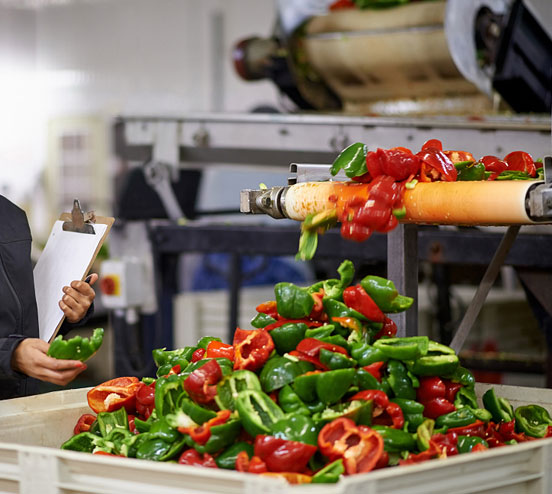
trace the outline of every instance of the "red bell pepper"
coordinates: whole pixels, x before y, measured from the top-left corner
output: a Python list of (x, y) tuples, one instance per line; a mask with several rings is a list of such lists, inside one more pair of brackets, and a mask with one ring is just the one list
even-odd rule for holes
[(150, 416), (154, 408), (155, 394), (155, 381), (148, 385), (143, 384), (137, 391), (136, 394), (136, 410), (138, 414), (146, 419)]
[(204, 348), (198, 348), (193, 352), (191, 361), (194, 363), (198, 361), (203, 359), (205, 355), (206, 351)]
[(371, 364), (363, 367), (364, 370), (368, 372), (373, 376), (380, 382), (382, 377), (381, 372), (382, 368), (385, 364), (385, 362), (375, 362)]
[(314, 327), (318, 327), (323, 325), (323, 323), (309, 319), (305, 318), (299, 319), (292, 319), (280, 318), (278, 321), (269, 325), (264, 328), (265, 331), (270, 331), (283, 325), (290, 323), (295, 323), (293, 324), (301, 323), (305, 324), (308, 328)]
[(383, 438), (375, 431), (365, 426), (358, 426), (351, 420), (343, 417), (334, 420), (323, 427), (318, 436), (318, 444), (321, 452), (332, 461), (339, 458), (343, 458), (345, 470), (347, 474), (361, 473), (371, 471), (375, 467), (383, 453)]
[(184, 389), (197, 404), (207, 404), (212, 402), (217, 392), (216, 385), (222, 377), (222, 371), (217, 361), (214, 359), (209, 361), (199, 368), (190, 373), (190, 375), (184, 380), (183, 385)]
[(231, 410), (222, 410), (216, 413), (217, 415), (200, 426), (192, 427), (178, 427), (178, 431), (183, 434), (188, 434), (195, 443), (203, 445), (208, 441), (211, 436), (211, 427), (223, 424), (227, 422), (231, 414)]
[(463, 387), (464, 386), (460, 383), (456, 383), (449, 380), (443, 380), (444, 383), (446, 388), (445, 397), (450, 402), (454, 403), (456, 395), (459, 389)]
[(376, 322), (384, 322), (385, 315), (370, 296), (361, 285), (348, 286), (343, 292), (343, 302), (350, 308), (360, 313), (370, 320)]
[(436, 149), (442, 151), (443, 149), (442, 143), (440, 140), (436, 139), (430, 139), (424, 143), (421, 148), (421, 151), (424, 151), (428, 149)]
[(128, 417), (129, 431), (134, 434), (138, 434), (140, 433), (136, 428), (135, 424), (135, 420), (136, 416), (131, 414), (128, 414)]
[(420, 180), (423, 182), (427, 182), (437, 180), (452, 181), (456, 181), (457, 177), (457, 171), (452, 161), (448, 158), (444, 152), (434, 148), (427, 148), (416, 154), (418, 155), (422, 161), (420, 172)]
[(209, 342), (206, 352), (206, 358), (226, 358), (234, 362), (234, 349), (232, 345), (227, 344), (214, 340)]
[(75, 426), (73, 431), (74, 435), (84, 432), (89, 431), (91, 426), (94, 422), (96, 420), (96, 416), (89, 414), (83, 414), (78, 420)]
[(404, 424), (404, 415), (400, 406), (394, 403), (390, 402), (388, 397), (382, 390), (364, 390), (357, 393), (350, 398), (349, 401), (360, 400), (373, 401), (374, 406), (372, 414), (372, 423), (379, 425), (389, 425), (394, 428), (401, 429)]
[(237, 454), (236, 460), (235, 467), (237, 471), (258, 474), (264, 473), (268, 471), (266, 464), (260, 457), (254, 456), (250, 459), (246, 451), (242, 451)]
[(398, 329), (396, 323), (391, 319), (387, 316), (384, 317), (383, 325), (382, 329), (376, 333), (374, 339), (377, 340), (384, 336), (391, 337), (395, 337)]
[(419, 380), (420, 385), (417, 389), (417, 400), (420, 402), (428, 401), (434, 398), (441, 397), (445, 397), (446, 391), (446, 385), (442, 379), (436, 376), (428, 376), (426, 377), (420, 377)]
[(494, 156), (489, 155), (482, 157), (479, 161), (485, 166), (485, 170), (492, 173), (489, 178), (489, 180), (493, 180), (504, 171), (508, 168), (508, 164), (504, 161)]
[(508, 165), (508, 170), (513, 170), (522, 171), (528, 173), (531, 177), (535, 177), (537, 173), (535, 164), (533, 159), (530, 154), (522, 151), (514, 151), (505, 156), (504, 160)]
[(458, 454), (457, 443), (458, 436), (456, 433), (449, 430), (446, 434), (439, 433), (435, 434), (431, 437), (431, 441), (436, 445), (440, 447), (442, 454), (446, 456), (452, 456)]
[(347, 350), (339, 345), (323, 342), (314, 338), (306, 338), (301, 340), (294, 351), (290, 352), (290, 355), (295, 356), (302, 360), (310, 362), (319, 368), (324, 370), (328, 370), (327, 366), (320, 362), (319, 355), (322, 348), (348, 356), (349, 356)]
[(277, 309), (277, 302), (275, 301), (268, 301), (260, 304), (256, 307), (256, 311), (260, 313), (263, 313), (271, 317), (276, 318), (277, 318), (278, 314)]
[(200, 454), (195, 449), (191, 448), (184, 451), (180, 456), (178, 462), (179, 464), (186, 465), (202, 467), (213, 468), (218, 468), (218, 467), (214, 459), (210, 454), (206, 453)]
[(87, 396), (87, 400), (90, 407), (95, 413), (115, 411), (123, 407), (130, 413), (135, 413), (136, 393), (142, 384), (137, 377), (131, 377), (120, 377), (105, 382), (88, 391)]
[(273, 472), (295, 472), (302, 473), (306, 468), (308, 462), (317, 450), (316, 446), (296, 441), (291, 441), (272, 436), (261, 435), (257, 435), (254, 444), (254, 456), (258, 457), (265, 462), (268, 471)]
[(234, 360), (234, 370), (243, 369), (254, 371), (262, 367), (269, 357), (271, 353), (275, 348), (273, 340), (268, 331), (264, 329), (250, 330), (244, 330), (238, 327), (234, 334), (233, 342), (235, 359)]
[(395, 181), (401, 181), (416, 175), (419, 171), (422, 163), (421, 159), (406, 148), (399, 147), (385, 150), (379, 148), (374, 152), (368, 152), (366, 159), (367, 168), (372, 178), (384, 175), (392, 177)]
[(476, 436), (484, 439), (486, 435), (486, 427), (484, 422), (480, 420), (476, 420), (475, 422), (466, 426), (456, 427), (448, 429), (448, 432), (453, 432), (460, 436)]
[(329, 5), (328, 9), (331, 11), (337, 10), (344, 9), (354, 8), (355, 6), (354, 2), (351, 0), (337, 0), (333, 2), (333, 3)]
[(442, 456), (442, 452), (441, 447), (434, 442), (435, 441), (429, 440), (430, 448), (418, 454), (410, 453), (406, 459), (399, 460), (399, 465), (404, 465), (415, 464), (419, 463), (435, 458)]
[(420, 401), (424, 406), (424, 410), (423, 415), (429, 418), (435, 419), (442, 415), (452, 412), (456, 410), (454, 404), (447, 400), (443, 397), (437, 397), (426, 401)]

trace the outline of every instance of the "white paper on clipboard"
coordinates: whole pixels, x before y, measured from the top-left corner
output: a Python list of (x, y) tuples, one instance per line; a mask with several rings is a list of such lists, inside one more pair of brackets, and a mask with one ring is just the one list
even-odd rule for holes
[(92, 224), (95, 234), (78, 233), (62, 230), (63, 221), (56, 221), (53, 227), (45, 247), (33, 271), (36, 298), (37, 302), (40, 338), (48, 343), (63, 321), (64, 315), (58, 304), (63, 295), (62, 287), (70, 285), (73, 280), (82, 280), (90, 268), (92, 264), (109, 225), (100, 223)]

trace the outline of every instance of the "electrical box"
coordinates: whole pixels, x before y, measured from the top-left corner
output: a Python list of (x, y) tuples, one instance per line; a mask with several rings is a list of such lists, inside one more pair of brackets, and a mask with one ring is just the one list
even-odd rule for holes
[(128, 258), (126, 259), (111, 259), (103, 261), (101, 265), (99, 283), (102, 301), (105, 307), (109, 309), (126, 309), (143, 305), (147, 296), (146, 292), (145, 267), (143, 262), (137, 258)]

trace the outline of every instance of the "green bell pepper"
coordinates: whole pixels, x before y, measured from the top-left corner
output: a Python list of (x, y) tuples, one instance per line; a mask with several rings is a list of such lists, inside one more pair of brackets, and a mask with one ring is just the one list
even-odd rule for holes
[(330, 463), (321, 469), (312, 476), (311, 483), (337, 483), (345, 471), (343, 463), (343, 459), (340, 458)]
[(198, 341), (197, 346), (198, 348), (202, 348), (206, 350), (208, 345), (213, 341), (222, 342), (222, 339), (218, 337), (206, 336), (204, 336)]
[(369, 275), (362, 279), (360, 283), (363, 288), (383, 312), (388, 313), (398, 313), (406, 310), (413, 304), (414, 300), (413, 298), (400, 295), (393, 282), (381, 277)]
[(155, 408), (159, 417), (170, 413), (174, 413), (177, 407), (177, 403), (179, 399), (185, 392), (183, 388), (183, 382), (187, 375), (173, 374), (166, 377), (159, 377), (156, 382), (155, 389)]
[(115, 411), (111, 412), (100, 412), (97, 416), (97, 420), (99, 431), (101, 436), (105, 438), (112, 430), (116, 428), (128, 430), (129, 426), (127, 413), (124, 407), (123, 407)]
[(157, 377), (163, 376), (167, 375), (174, 366), (179, 365), (183, 371), (189, 364), (192, 358), (193, 353), (198, 347), (186, 347), (169, 351), (164, 348), (154, 349), (152, 352), (153, 359), (158, 368), (156, 373)]
[(295, 391), (290, 387), (292, 386), (286, 384), (280, 391), (278, 397), (278, 402), (283, 411), (287, 413), (298, 413), (304, 415), (310, 415), (311, 413), (308, 408), (305, 404), (299, 397)]
[(216, 413), (212, 410), (203, 407), (193, 401), (184, 394), (180, 399), (178, 403), (178, 409), (188, 416), (189, 416), (192, 421), (199, 425), (201, 425), (211, 419), (216, 417)]
[(226, 409), (235, 410), (235, 400), (237, 397), (239, 392), (245, 390), (261, 390), (261, 384), (256, 374), (248, 370), (238, 370), (223, 378), (217, 385), (217, 395), (215, 396), (215, 400), (218, 406), (222, 409)]
[(114, 428), (106, 437), (106, 442), (112, 444), (111, 453), (116, 455), (128, 457), (129, 450), (136, 439), (137, 435), (132, 433), (127, 429), (118, 428)]
[(417, 336), (415, 337), (387, 338), (378, 340), (374, 342), (373, 346), (385, 354), (388, 358), (405, 361), (417, 359), (427, 354), (429, 346), (429, 340), (427, 336)]
[(454, 404), (456, 408), (468, 407), (474, 409), (478, 408), (477, 398), (474, 390), (466, 387), (461, 387), (457, 392), (455, 397)]
[(354, 382), (356, 374), (356, 370), (352, 367), (347, 369), (340, 369), (323, 372), (319, 374), (315, 384), (316, 393), (321, 402), (328, 404), (333, 404), (340, 400), (345, 394)]
[(413, 451), (417, 446), (415, 438), (415, 435), (402, 430), (380, 425), (375, 425), (371, 427), (380, 434), (384, 441), (384, 450), (388, 452), (392, 452)]
[(312, 338), (319, 339), (323, 338), (328, 337), (333, 333), (335, 329), (335, 325), (331, 324), (327, 324), (317, 328), (308, 328), (305, 332), (304, 338)]
[(263, 328), (267, 326), (276, 322), (278, 322), (274, 318), (266, 314), (262, 313), (257, 313), (257, 314), (250, 322), (251, 326), (255, 327), (256, 328)]
[(268, 393), (281, 388), (285, 385), (291, 383), (299, 376), (313, 370), (313, 364), (301, 360), (297, 361), (291, 360), (285, 357), (276, 356), (268, 360), (262, 369), (259, 378), (263, 391)]
[(313, 419), (316, 424), (321, 426), (338, 418), (342, 417), (351, 419), (358, 425), (363, 425), (370, 426), (372, 422), (372, 418), (374, 406), (372, 400), (354, 400), (349, 402), (337, 404), (326, 408), (321, 412), (313, 414)]
[(351, 352), (350, 350), (351, 357), (355, 359), (361, 367), (369, 365), (376, 362), (387, 362), (389, 359), (382, 350), (378, 348), (363, 342), (356, 342), (351, 345)]
[(347, 177), (351, 178), (363, 175), (367, 172), (366, 160), (367, 152), (367, 146), (359, 141), (350, 145), (341, 152), (337, 157), (330, 168), (330, 172), (333, 176), (337, 175), (340, 170), (343, 169)]
[(434, 432), (435, 421), (432, 419), (426, 419), (417, 427), (416, 436), (416, 441), (419, 451), (426, 451), (430, 446), (429, 442)]
[(296, 377), (292, 385), (293, 389), (299, 397), (302, 400), (306, 403), (317, 401), (316, 386), (318, 379), (322, 372), (310, 372), (297, 377)]
[(475, 422), (476, 418), (471, 409), (466, 407), (460, 409), (440, 416), (436, 418), (435, 423), (436, 428), (448, 427), (447, 428), (463, 427), (471, 424)]
[(321, 338), (316, 338), (321, 341), (335, 345), (336, 345), (340, 346), (344, 348), (349, 352), (350, 348), (350, 345), (347, 340), (343, 336), (339, 334), (334, 334), (336, 335), (333, 335)]
[(514, 411), (512, 406), (506, 398), (497, 397), (494, 388), (491, 388), (485, 392), (482, 398), (484, 406), (492, 415), (494, 421), (498, 423), (502, 421), (509, 422), (514, 419)]
[(91, 453), (96, 450), (100, 451), (111, 452), (113, 445), (101, 437), (87, 431), (88, 432), (83, 432), (72, 437), (61, 445), (61, 449), (75, 451)]
[(354, 277), (354, 272), (355, 272), (353, 263), (349, 260), (344, 260), (340, 265), (337, 270), (341, 280), (333, 279), (333, 278), (318, 282), (308, 288), (309, 293), (319, 292), (322, 288), (324, 291), (324, 297), (331, 299), (342, 300), (342, 295), (344, 290), (352, 281)]
[(271, 430), (273, 436), (292, 441), (302, 442), (316, 446), (319, 431), (311, 417), (297, 413), (290, 413), (273, 423)]
[(282, 355), (295, 349), (298, 343), (304, 339), (307, 327), (304, 323), (289, 323), (275, 328), (270, 331), (270, 335), (274, 342), (275, 348), (278, 354)]
[(528, 436), (539, 438), (543, 438), (547, 435), (549, 426), (552, 426), (552, 419), (546, 409), (538, 405), (534, 404), (532, 405), (520, 406), (514, 412), (515, 417), (516, 431), (525, 433)]
[(306, 317), (310, 314), (314, 305), (314, 300), (308, 291), (291, 283), (281, 282), (275, 285), (274, 289), (277, 305), (277, 311), (282, 317), (292, 319), (298, 319)]
[(270, 397), (261, 391), (255, 390), (245, 390), (238, 393), (236, 400), (236, 407), (242, 422), (243, 428), (253, 437), (260, 434), (270, 434), (273, 424), (283, 417), (284, 413), (280, 407), (272, 401)]
[(346, 356), (341, 353), (334, 352), (323, 347), (320, 351), (319, 356), (320, 362), (325, 365), (331, 370), (349, 368), (355, 367), (356, 361)]
[(454, 164), (457, 171), (457, 181), (476, 181), (485, 180), (485, 166), (483, 163), (471, 161), (466, 161), (460, 162)]
[(362, 368), (357, 369), (355, 384), (358, 386), (359, 390), (365, 390), (372, 389), (381, 390), (381, 383), (369, 372)]
[(323, 297), (323, 303), (324, 309), (328, 316), (331, 322), (335, 316), (335, 318), (340, 318), (349, 317), (361, 321), (368, 321), (367, 318), (357, 311), (348, 307), (344, 303), (334, 299)]
[(62, 335), (58, 335), (52, 342), (49, 347), (47, 353), (48, 356), (58, 359), (77, 360), (84, 361), (91, 357), (101, 346), (103, 339), (104, 330), (101, 328), (96, 328), (90, 338), (84, 338), (80, 336), (76, 336), (67, 340), (63, 339)]
[(468, 436), (460, 435), (457, 439), (457, 449), (459, 454), (463, 454), (471, 452), (474, 446), (478, 444), (483, 444), (486, 448), (490, 448), (489, 447), (488, 443), (483, 439), (477, 436)]
[(242, 421), (239, 419), (232, 419), (223, 424), (214, 426), (210, 428), (211, 434), (205, 445), (201, 445), (192, 440), (190, 436), (186, 436), (186, 443), (197, 451), (202, 454), (207, 453), (212, 454), (220, 451), (226, 448), (235, 442), (240, 433), (242, 425)]
[(459, 358), (455, 355), (428, 355), (413, 361), (406, 362), (408, 370), (414, 374), (420, 376), (444, 376), (452, 374), (459, 365)]
[(228, 448), (215, 458), (215, 461), (218, 467), (223, 469), (236, 470), (236, 459), (239, 453), (245, 451), (250, 459), (254, 454), (253, 445), (243, 441), (241, 441), (228, 447)]
[(475, 385), (475, 378), (472, 372), (462, 366), (458, 366), (455, 370), (449, 377), (453, 382), (462, 384), (463, 386), (468, 388), (473, 389)]
[(415, 400), (416, 396), (416, 392), (408, 375), (406, 367), (398, 360), (391, 360), (387, 363), (388, 381), (390, 386), (396, 398), (402, 398), (411, 400)]
[(443, 344), (437, 342), (433, 340), (429, 340), (428, 350), (427, 354), (430, 356), (437, 355), (454, 355), (457, 353), (452, 348)]

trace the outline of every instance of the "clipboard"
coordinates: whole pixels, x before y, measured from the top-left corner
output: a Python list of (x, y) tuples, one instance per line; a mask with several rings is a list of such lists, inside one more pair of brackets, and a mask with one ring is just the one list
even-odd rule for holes
[(92, 213), (83, 213), (78, 200), (74, 200), (72, 213), (62, 213), (53, 226), (44, 249), (35, 266), (33, 272), (34, 282), (38, 313), (39, 333), (40, 338), (47, 342), (51, 341), (56, 335), (65, 318), (64, 314), (58, 304), (63, 295), (62, 287), (70, 285), (73, 280), (83, 280), (91, 268), (94, 261), (114, 222), (114, 218), (97, 216)]

